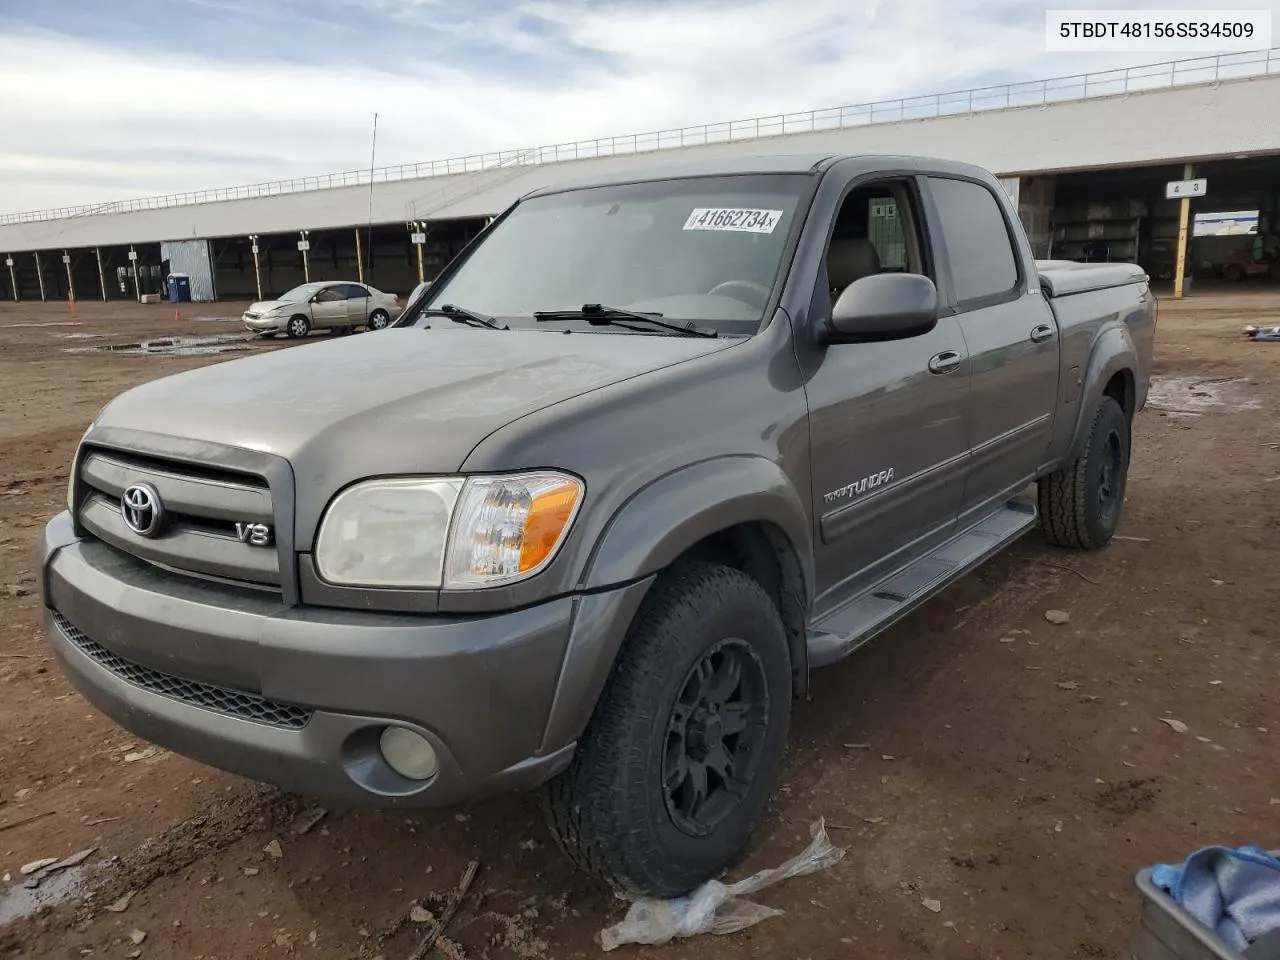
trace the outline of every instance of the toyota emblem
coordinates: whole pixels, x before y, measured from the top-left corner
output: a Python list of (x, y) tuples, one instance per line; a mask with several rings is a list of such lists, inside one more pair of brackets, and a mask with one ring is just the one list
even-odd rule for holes
[(140, 536), (153, 537), (159, 533), (164, 517), (164, 509), (157, 490), (148, 483), (130, 485), (125, 491), (121, 499), (121, 513), (126, 526), (132, 531)]

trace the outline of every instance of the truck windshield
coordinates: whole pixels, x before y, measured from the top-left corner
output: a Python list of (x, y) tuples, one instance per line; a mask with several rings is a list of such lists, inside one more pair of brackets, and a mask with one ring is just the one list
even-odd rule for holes
[[(778, 277), (789, 230), (811, 188), (811, 177), (788, 174), (690, 178), (580, 189), (530, 199), (519, 204), (458, 266), (456, 273), (430, 288), (422, 304), (429, 309), (451, 304), (520, 326), (535, 326), (534, 313), (580, 310), (586, 304), (599, 304), (709, 325), (723, 333), (754, 333), (758, 328)], [(409, 322), (420, 325), (430, 322), (426, 316)], [(627, 333), (623, 327), (596, 329)]]

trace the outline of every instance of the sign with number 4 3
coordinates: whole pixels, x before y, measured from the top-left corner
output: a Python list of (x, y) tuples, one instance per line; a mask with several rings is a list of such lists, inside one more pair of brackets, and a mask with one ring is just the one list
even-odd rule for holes
[(1200, 197), (1205, 195), (1207, 191), (1207, 179), (1202, 178), (1188, 180), (1167, 182), (1166, 187), (1166, 199), (1178, 199), (1186, 197)]

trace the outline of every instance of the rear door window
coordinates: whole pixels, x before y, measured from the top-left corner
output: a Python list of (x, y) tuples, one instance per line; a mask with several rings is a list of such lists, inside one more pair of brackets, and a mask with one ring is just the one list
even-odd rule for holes
[(1019, 281), (1018, 263), (1010, 233), (1001, 208), (993, 193), (979, 182), (930, 176), (929, 184), (938, 218), (937, 227), (945, 244), (957, 302), (962, 307), (971, 307), (1008, 298), (1015, 294)]

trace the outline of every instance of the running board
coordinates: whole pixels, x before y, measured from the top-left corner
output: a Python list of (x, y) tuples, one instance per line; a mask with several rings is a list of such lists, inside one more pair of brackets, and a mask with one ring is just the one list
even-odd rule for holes
[(809, 627), (807, 641), (810, 666), (818, 667), (832, 664), (846, 657), (928, 599), (1002, 550), (1033, 527), (1037, 521), (1034, 502), (1020, 498), (1005, 502), (996, 511), (925, 556), (895, 572), (872, 588), (826, 614)]

